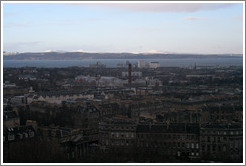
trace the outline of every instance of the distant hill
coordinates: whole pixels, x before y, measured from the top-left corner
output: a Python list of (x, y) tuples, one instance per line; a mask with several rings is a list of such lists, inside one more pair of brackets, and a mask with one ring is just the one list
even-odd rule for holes
[(94, 59), (172, 59), (179, 58), (177, 59), (184, 58), (236, 58), (234, 57), (242, 58), (242, 55), (238, 54), (232, 54), (234, 55), (228, 54), (215, 54), (211, 55), (211, 54), (207, 55), (201, 54), (173, 54), (151, 53), (147, 54), (143, 53), (138, 54), (128, 53), (98, 53), (78, 52), (45, 52), (35, 53), (27, 52), (25, 53), (20, 53), (4, 55), (2, 60), (73, 60)]

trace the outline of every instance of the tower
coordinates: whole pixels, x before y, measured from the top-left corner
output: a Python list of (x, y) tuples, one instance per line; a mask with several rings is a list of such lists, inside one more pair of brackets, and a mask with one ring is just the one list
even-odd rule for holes
[(132, 72), (131, 74), (132, 70), (132, 64), (129, 64), (128, 67), (128, 84), (130, 85), (132, 81), (132, 74), (131, 76)]

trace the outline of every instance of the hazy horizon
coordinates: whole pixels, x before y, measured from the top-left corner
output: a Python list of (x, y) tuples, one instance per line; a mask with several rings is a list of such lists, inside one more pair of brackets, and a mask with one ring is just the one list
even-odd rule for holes
[(3, 2), (3, 50), (9, 52), (47, 52), (51, 51), (74, 52), (123, 53), (164, 53), (187, 54), (243, 54), (243, 3), (183, 3), (110, 3), (40, 3), (9, 3)]

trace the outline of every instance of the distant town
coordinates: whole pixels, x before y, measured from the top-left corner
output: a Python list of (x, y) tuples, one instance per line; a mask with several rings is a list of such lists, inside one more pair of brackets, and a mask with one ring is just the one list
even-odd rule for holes
[[(99, 61), (91, 64), (87, 67), (45, 68), (29, 67), (3, 67), (3, 163), (9, 163), (212, 163), (243, 163), (243, 66), (200, 66), (196, 64), (188, 67), (164, 67), (157, 61), (152, 61), (148, 63), (143, 59), (134, 64), (127, 61), (114, 67), (109, 67)], [(5, 60), (17, 59), (17, 54), (4, 55)], [(22, 58), (30, 58), (29, 54), (18, 54)], [(54, 53), (48, 53), (47, 57), (52, 57)], [(42, 57), (36, 53), (36, 57)], [(118, 54), (127, 57), (126, 55)]]

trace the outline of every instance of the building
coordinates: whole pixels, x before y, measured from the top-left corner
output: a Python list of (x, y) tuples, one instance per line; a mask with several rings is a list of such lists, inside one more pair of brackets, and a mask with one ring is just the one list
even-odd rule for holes
[(154, 68), (155, 69), (159, 67), (160, 67), (160, 63), (158, 62), (150, 62), (149, 65), (150, 68)]
[(19, 75), (19, 80), (22, 80), (29, 81), (27, 80), (34, 81), (38, 79), (34, 76), (32, 75)]
[[(131, 72), (131, 76), (134, 77), (142, 77), (142, 72)], [(122, 77), (128, 77), (129, 76), (129, 72), (122, 72)]]
[(109, 150), (112, 151), (121, 149), (121, 151), (126, 151), (126, 152), (130, 149), (134, 147), (136, 138), (136, 123), (133, 121), (127, 118), (121, 117), (116, 117), (118, 118), (109, 119), (99, 123), (99, 143), (100, 149), (105, 151)]
[(49, 91), (47, 92), (31, 93), (27, 95), (27, 103), (29, 104), (33, 102), (34, 101), (44, 101), (48, 103), (52, 103), (61, 104), (63, 101), (68, 100), (74, 100), (82, 98), (85, 99), (92, 99), (94, 98), (94, 94), (84, 91)]
[[(31, 126), (19, 126), (17, 127), (9, 127), (11, 128), (4, 127), (3, 132), (3, 138), (2, 136), (3, 142), (3, 162), (6, 162), (15, 161), (16, 157), (17, 156), (21, 155), (21, 150), (25, 147), (30, 143), (30, 141), (34, 139), (36, 135), (36, 133), (33, 127)], [(22, 146), (23, 145), (25, 146)]]
[(98, 80), (98, 86), (101, 87), (123, 87), (124, 84), (126, 84), (126, 81), (115, 77), (103, 76)]
[(14, 105), (22, 105), (26, 104), (26, 97), (24, 96), (13, 96), (15, 97), (11, 98), (11, 103)]
[(146, 68), (146, 62), (143, 60), (139, 60), (138, 63), (138, 68)]
[(243, 162), (243, 129), (240, 125), (228, 123), (229, 124), (221, 123), (211, 123), (209, 124), (205, 124), (201, 126), (200, 133), (200, 141), (201, 149), (200, 147), (201, 158), (204, 160), (210, 160), (222, 162)]
[(3, 114), (3, 126), (6, 128), (10, 128), (19, 127), (20, 125), (20, 118), (15, 111), (4, 111)]
[(189, 160), (198, 159), (200, 158), (199, 139), (199, 124), (170, 123), (172, 124), (166, 123), (159, 124), (138, 124), (136, 131), (137, 139), (136, 137), (137, 143), (137, 147), (139, 152), (146, 152), (151, 155), (153, 153), (162, 155), (168, 158), (186, 159)]

